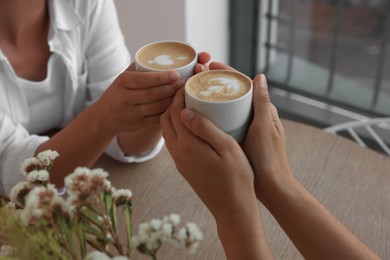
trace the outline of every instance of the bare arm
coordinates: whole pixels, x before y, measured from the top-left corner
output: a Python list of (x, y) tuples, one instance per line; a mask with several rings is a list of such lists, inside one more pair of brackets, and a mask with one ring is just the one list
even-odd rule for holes
[[(182, 87), (183, 83), (178, 78), (178, 74), (172, 71), (157, 73), (149, 73), (135, 72), (131, 67), (117, 78), (109, 88), (105, 91), (100, 99), (86, 109), (67, 126), (37, 149), (36, 153), (48, 149), (57, 150), (60, 155), (52, 169), (52, 182), (58, 186), (62, 187), (64, 177), (79, 166), (91, 166), (102, 153), (113, 138), (118, 134), (123, 132), (130, 133), (132, 139), (126, 139), (125, 147), (134, 147), (131, 155), (148, 151), (155, 145), (161, 135), (161, 131), (158, 126), (160, 116), (169, 106), (178, 88)], [(131, 144), (135, 140), (143, 140), (138, 146)], [(142, 131), (145, 129), (151, 129), (154, 131)]]
[[(63, 187), (63, 180), (65, 176), (73, 171), (78, 166), (90, 166), (99, 158), (113, 138), (118, 135), (119, 143), (124, 153), (128, 155), (141, 156), (153, 149), (161, 137), (160, 116), (171, 104), (176, 91), (184, 86), (185, 79), (178, 79), (178, 73), (173, 71), (159, 72), (137, 72), (133, 63), (126, 71), (121, 74), (103, 94), (99, 100), (85, 110), (66, 127), (38, 148), (36, 153), (49, 149), (58, 151), (60, 155), (53, 167), (51, 172), (52, 182), (59, 187)], [(203, 52), (199, 54), (199, 63), (195, 69), (196, 73), (206, 69), (210, 58), (209, 53)]]
[(296, 180), (290, 168), (285, 149), (284, 130), (277, 113), (276, 109), (270, 102), (265, 76), (261, 75), (254, 80), (254, 119), (249, 130), (245, 146), (245, 151), (255, 172), (255, 190), (260, 201), (265, 205), (281, 226), (304, 257), (310, 259), (379, 259), (374, 253), (340, 222), (317, 200)]
[(269, 259), (273, 258), (264, 235), (259, 208), (253, 185), (253, 172), (245, 156), (240, 147), (233, 138), (225, 134), (215, 127), (212, 123), (202, 116), (184, 108), (184, 94), (182, 89), (177, 93), (172, 105), (169, 109), (161, 118), (163, 133), (166, 143), (179, 171), (206, 205), (216, 220), (218, 233), (228, 259)]
[[(146, 127), (137, 131), (131, 132), (123, 132), (119, 134), (119, 143), (121, 147), (125, 154), (132, 155), (142, 155), (153, 149), (161, 137), (162, 133), (161, 127), (158, 123), (158, 125), (153, 125), (149, 127)], [(207, 52), (201, 52), (198, 56), (198, 63), (195, 68), (195, 73), (198, 73), (208, 69), (208, 63), (211, 57)], [(177, 89), (184, 85), (185, 79), (176, 82), (176, 89)], [(164, 109), (166, 104), (171, 104), (173, 96), (163, 101)], [(134, 69), (133, 65), (130, 69)], [(158, 116), (162, 114), (159, 112)]]

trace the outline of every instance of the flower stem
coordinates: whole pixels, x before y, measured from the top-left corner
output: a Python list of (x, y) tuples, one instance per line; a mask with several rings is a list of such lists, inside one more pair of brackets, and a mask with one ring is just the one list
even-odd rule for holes
[(131, 213), (132, 215), (131, 208), (131, 202), (130, 202), (124, 206), (123, 211), (125, 218), (127, 230), (127, 242), (128, 250), (130, 253), (131, 249), (131, 246), (132, 230)]
[(86, 246), (85, 231), (81, 228), (80, 227), (79, 232), (80, 248), (82, 259), (84, 259), (87, 253)]

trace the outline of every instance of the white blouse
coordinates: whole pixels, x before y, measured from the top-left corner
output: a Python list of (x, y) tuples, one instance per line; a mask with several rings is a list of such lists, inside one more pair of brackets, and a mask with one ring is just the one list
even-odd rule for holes
[(29, 120), (27, 123), (26, 128), (29, 133), (42, 133), (57, 128), (62, 124), (64, 116), (64, 102), (63, 98), (64, 94), (64, 77), (65, 66), (58, 55), (52, 54), (49, 59), (47, 69), (47, 77), (42, 81), (32, 81), (17, 77), (17, 82), (24, 92), (26, 97), (29, 109)]
[[(52, 55), (48, 64), (48, 77), (42, 82), (33, 82), (18, 78), (6, 56), (0, 49), (0, 194), (7, 196), (13, 186), (25, 178), (20, 170), (20, 164), (26, 159), (34, 156), (36, 149), (49, 137), (37, 135), (43, 131), (47, 131), (54, 127), (64, 127), (89, 105), (97, 100), (117, 76), (129, 66), (130, 58), (121, 33), (113, 0), (49, 0), (50, 17), (51, 21), (48, 42)], [(164, 144), (163, 138), (150, 153), (142, 157), (126, 156), (120, 148), (116, 137), (106, 149), (107, 155), (124, 162), (141, 162), (154, 157), (162, 148)]]

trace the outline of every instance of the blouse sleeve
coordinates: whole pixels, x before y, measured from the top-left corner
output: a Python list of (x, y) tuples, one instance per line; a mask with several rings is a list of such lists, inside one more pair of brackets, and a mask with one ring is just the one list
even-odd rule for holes
[[(104, 91), (113, 81), (116, 77), (128, 67), (131, 60), (130, 55), (125, 45), (124, 38), (121, 31), (114, 3), (112, 0), (95, 1), (95, 6), (91, 11), (90, 28), (88, 38), (87, 56), (88, 62), (87, 64), (88, 78), (87, 82), (89, 95), (91, 99), (89, 104), (98, 99)], [(142, 156), (126, 156), (120, 148), (116, 136), (104, 152), (111, 157), (122, 162), (132, 163), (133, 162), (141, 162), (154, 158), (160, 151), (165, 143), (162, 137), (159, 142), (152, 151)]]
[(4, 196), (8, 196), (11, 189), (19, 182), (26, 180), (20, 169), (21, 164), (25, 159), (33, 157), (38, 146), (49, 139), (48, 137), (34, 135), (30, 135), (22, 125), (13, 123), (9, 118), (0, 111), (0, 184), (0, 194)]
[(131, 60), (130, 55), (125, 45), (124, 38), (121, 32), (114, 3), (112, 0), (96, 0), (91, 8), (88, 21), (85, 26), (87, 26), (86, 44), (85, 53), (87, 62), (85, 64), (88, 76), (87, 77), (87, 85), (90, 102), (93, 102), (99, 98), (106, 88), (107, 89), (117, 76), (129, 66)]

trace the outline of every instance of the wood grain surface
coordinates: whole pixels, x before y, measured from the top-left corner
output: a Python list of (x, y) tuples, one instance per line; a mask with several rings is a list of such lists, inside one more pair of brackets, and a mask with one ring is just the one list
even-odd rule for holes
[[(390, 259), (390, 158), (369, 149), (360, 147), (355, 143), (342, 137), (326, 133), (321, 129), (288, 120), (282, 120), (285, 129), (287, 150), (291, 166), (298, 180), (343, 223), (366, 244), (384, 259)], [(194, 259), (211, 260), (226, 259), (216, 232), (215, 222), (208, 210), (177, 171), (168, 151), (164, 148), (160, 154), (152, 160), (141, 164), (126, 164), (114, 161), (106, 156), (102, 156), (94, 167), (101, 167), (110, 172), (110, 179), (116, 188), (130, 188), (133, 193), (133, 220), (135, 227), (140, 223), (172, 213), (176, 213), (181, 216), (183, 224), (187, 222), (196, 222), (204, 234), (204, 239), (195, 255), (190, 255), (185, 251), (166, 245), (159, 252), (158, 259)], [(267, 237), (274, 255), (276, 259), (303, 259), (283, 231), (265, 208), (259, 204), (261, 208)], [(134, 251), (133, 259), (150, 259)], [(132, 231), (137, 233), (137, 227)]]

